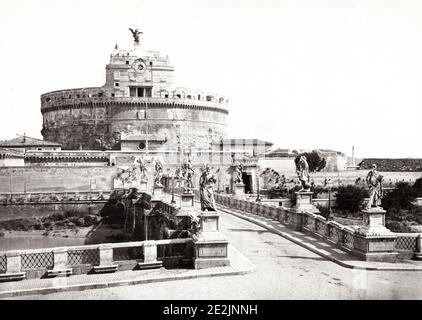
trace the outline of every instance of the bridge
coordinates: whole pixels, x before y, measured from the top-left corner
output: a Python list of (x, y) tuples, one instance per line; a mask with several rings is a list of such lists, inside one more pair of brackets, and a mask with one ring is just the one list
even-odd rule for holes
[[(420, 298), (422, 293), (419, 275), (422, 267), (418, 261), (406, 259), (417, 257), (420, 252), (420, 234), (398, 234), (394, 245), (400, 259), (398, 263), (366, 261), (353, 254), (354, 246), (354, 237), (358, 236), (355, 230), (340, 225), (311, 212), (303, 212), (298, 220), (298, 213), (283, 207), (270, 205), (217, 193), (216, 198), (220, 214), (220, 229), (230, 244), (229, 253), (239, 252), (254, 264), (256, 271), (248, 274), (216, 277), (211, 281), (206, 279), (182, 280), (167, 282), (142, 284), (143, 291), (136, 288), (141, 284), (132, 286), (100, 289), (95, 291), (95, 297), (106, 298), (116, 295), (120, 298), (159, 299), (172, 298), (217, 299), (282, 299), (303, 298), (308, 299), (343, 298), (347, 299), (396, 298)], [(128, 259), (129, 265), (135, 259), (148, 261), (160, 264), (166, 259), (193, 258), (193, 252), (185, 249), (192, 244), (192, 238), (109, 244), (80, 248), (68, 248), (60, 251), (75, 261), (79, 259), (92, 259), (92, 267), (105, 266), (104, 262), (112, 263), (114, 258)], [(162, 202), (168, 204), (165, 210), (170, 213), (179, 206), (170, 203), (170, 194), (163, 194)], [(73, 292), (51, 293), (56, 298), (67, 298), (75, 296)], [(90, 290), (77, 293), (78, 298), (87, 297), (94, 292)], [(121, 268), (125, 263), (118, 262), (118, 268), (127, 278), (127, 271)], [(24, 254), (27, 260), (32, 252), (20, 251), (22, 263)], [(53, 254), (52, 270), (59, 257)], [(127, 249), (134, 247), (139, 249), (133, 253)], [(0, 284), (0, 289), (10, 283)], [(6, 261), (12, 256), (6, 253)], [(194, 203), (194, 207), (198, 210), (198, 203)], [(185, 289), (180, 293), (181, 284)], [(86, 277), (94, 277), (98, 275), (86, 275)], [(300, 227), (295, 221), (301, 221)], [(81, 251), (90, 252), (91, 256)], [(21, 271), (29, 266), (21, 267)]]

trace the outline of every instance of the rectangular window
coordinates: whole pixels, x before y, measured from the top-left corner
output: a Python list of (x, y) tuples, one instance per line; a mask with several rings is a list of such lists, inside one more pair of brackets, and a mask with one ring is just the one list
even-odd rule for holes
[(151, 97), (151, 88), (145, 88), (145, 96), (147, 97)]
[(140, 97), (144, 97), (144, 92), (143, 88), (138, 88), (137, 92), (138, 90), (138, 92), (137, 96)]
[(137, 95), (137, 88), (135, 87), (130, 87), (130, 97), (136, 97)]
[(118, 87), (119, 87), (120, 83), (119, 85), (119, 82), (115, 82), (115, 86)]

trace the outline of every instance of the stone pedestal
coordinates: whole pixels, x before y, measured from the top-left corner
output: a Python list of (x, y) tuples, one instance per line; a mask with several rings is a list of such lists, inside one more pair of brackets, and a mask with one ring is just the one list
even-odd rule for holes
[(353, 252), (367, 261), (394, 262), (397, 260), (398, 252), (395, 252), (394, 243), (397, 237), (395, 234), (385, 227), (385, 215), (386, 211), (380, 207), (370, 208), (372, 209), (363, 210), (363, 219), (364, 225), (360, 227), (355, 234), (353, 246), (354, 248)]
[(19, 252), (17, 251), (9, 251), (5, 253), (7, 261), (6, 268), (6, 273), (0, 273), (0, 282), (3, 281), (10, 281), (21, 280), (25, 278), (26, 277), (26, 273), (25, 272), (21, 272), (21, 256)]
[(380, 207), (374, 207), (376, 208), (367, 209), (362, 211), (363, 217), (363, 226), (359, 227), (358, 232), (359, 234), (367, 236), (391, 235), (393, 233), (385, 227), (385, 217), (386, 211)]
[(314, 213), (319, 213), (319, 211), (312, 203), (312, 198), (313, 192), (307, 191), (297, 191), (299, 192), (295, 192), (296, 196), (296, 203), (294, 207), (291, 209), (295, 209), (298, 212), (304, 212), (306, 211)]
[(113, 264), (113, 249), (111, 245), (109, 244), (101, 244), (99, 248), (100, 263), (99, 266), (94, 266), (92, 270), (96, 273), (104, 273), (113, 272), (117, 271), (118, 267), (118, 265), (117, 264)]
[(194, 206), (194, 194), (190, 192), (183, 192), (180, 198), (180, 207), (185, 209), (186, 208), (193, 208)]
[(288, 223), (291, 228), (298, 231), (302, 230), (303, 224), (303, 212), (310, 212), (316, 214), (320, 213), (318, 209), (312, 204), (312, 197), (313, 193), (308, 191), (299, 191), (295, 192), (296, 196), (296, 205), (289, 209), (289, 218)]
[(234, 197), (238, 199), (246, 199), (245, 189), (245, 185), (243, 183), (239, 183), (234, 185), (233, 194), (234, 192)]
[(422, 233), (419, 233), (419, 235), (417, 239), (417, 250), (414, 255), (414, 260), (422, 261)]
[(219, 215), (217, 212), (207, 211), (202, 211), (200, 215), (200, 233), (194, 236), (194, 265), (195, 269), (199, 269), (223, 266), (229, 266), (230, 262), (228, 258), (228, 242), (222, 233), (219, 232)]
[(147, 181), (145, 180), (141, 180), (140, 182), (139, 191), (142, 192), (147, 192)]
[(163, 185), (155, 185), (154, 188), (153, 192), (153, 196), (154, 200), (161, 200), (163, 196), (163, 187), (164, 189)]
[(54, 264), (54, 266), (52, 270), (47, 270), (47, 275), (50, 276), (67, 276), (71, 274), (72, 274), (72, 269), (67, 266), (68, 258), (67, 248), (57, 248), (53, 250)]

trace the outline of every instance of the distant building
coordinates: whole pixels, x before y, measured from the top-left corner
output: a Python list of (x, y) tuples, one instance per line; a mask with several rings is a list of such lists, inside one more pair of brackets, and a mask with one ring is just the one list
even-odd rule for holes
[(43, 140), (26, 136), (27, 135), (20, 135), (16, 138), (0, 142), (0, 147), (14, 150), (22, 152), (33, 151), (61, 151), (61, 144), (59, 143)]
[(7, 167), (24, 166), (24, 154), (21, 152), (14, 150), (10, 149), (0, 148), (0, 167)]
[(60, 142), (65, 150), (118, 150), (122, 141), (123, 147), (132, 150), (170, 150), (209, 149), (212, 142), (226, 138), (227, 125), (226, 118), (229, 112), (228, 98), (218, 93), (196, 89), (174, 86), (174, 69), (167, 55), (162, 55), (157, 51), (143, 50), (139, 47), (124, 50), (117, 47), (110, 55), (110, 62), (106, 65), (105, 86), (97, 87), (58, 90), (41, 95), (41, 111), (43, 118), (42, 134), (45, 139)]
[(316, 151), (320, 156), (326, 160), (326, 165), (325, 167), (322, 171), (328, 172), (333, 171), (343, 171), (347, 170), (347, 156), (342, 152), (329, 149), (317, 149), (313, 150)]
[(412, 172), (417, 172), (422, 171), (422, 159), (414, 158), (401, 158), (397, 159), (391, 158), (365, 158), (358, 164), (360, 170), (367, 170), (371, 169), (372, 164), (377, 164), (377, 171), (390, 172), (397, 172), (401, 171)]
[(242, 152), (249, 153), (253, 156), (257, 156), (264, 155), (273, 145), (273, 143), (257, 139), (222, 139), (219, 141), (212, 143), (212, 150), (219, 151), (225, 151)]

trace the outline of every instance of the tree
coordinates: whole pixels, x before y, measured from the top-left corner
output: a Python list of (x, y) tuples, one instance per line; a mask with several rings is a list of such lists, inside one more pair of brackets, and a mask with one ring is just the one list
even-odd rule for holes
[(264, 187), (269, 189), (275, 187), (279, 184), (281, 176), (280, 175), (277, 171), (271, 168), (266, 168), (266, 169), (262, 171), (260, 175), (263, 177)]
[(337, 207), (338, 211), (347, 211), (353, 213), (359, 211), (362, 204), (364, 198), (368, 196), (368, 191), (364, 188), (352, 185), (345, 186), (339, 186), (336, 197)]
[(301, 156), (305, 156), (307, 160), (309, 167), (309, 171), (312, 172), (320, 171), (325, 168), (326, 164), (326, 160), (319, 155), (316, 151), (311, 151), (313, 152), (307, 152), (300, 154), (296, 156), (295, 161), (296, 167), (297, 167), (299, 160)]

